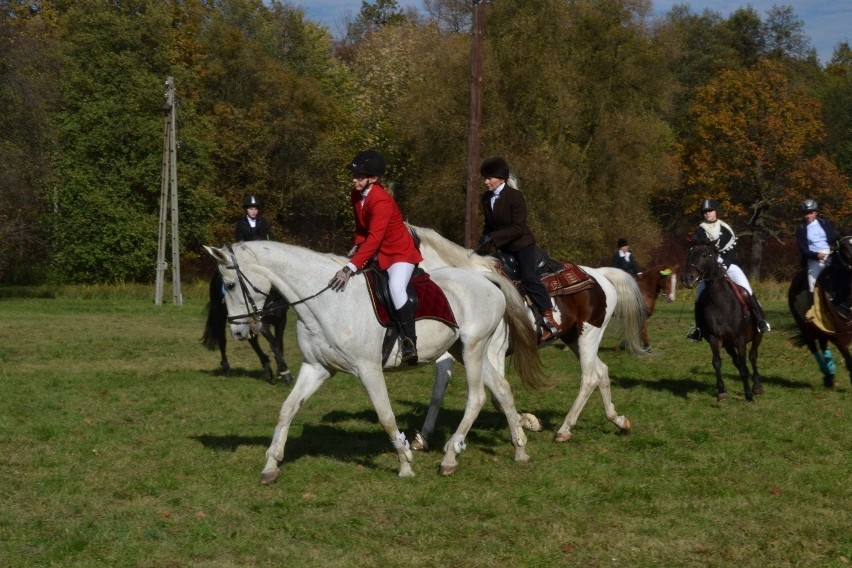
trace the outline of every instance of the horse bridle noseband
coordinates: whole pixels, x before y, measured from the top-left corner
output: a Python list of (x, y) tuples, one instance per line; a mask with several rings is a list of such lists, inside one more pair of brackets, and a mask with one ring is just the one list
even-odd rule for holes
[[(228, 244), (227, 247), (231, 260), (231, 265), (226, 265), (226, 268), (235, 270), (247, 312), (244, 314), (233, 316), (228, 316), (227, 320), (232, 323), (248, 319), (248, 326), (254, 331), (258, 326), (258, 321), (268, 312), (276, 308), (276, 306), (268, 307), (265, 302), (264, 308), (258, 309), (249, 290), (250, 289), (268, 299), (269, 295), (258, 288), (252, 283), (238, 265), (232, 245)], [(284, 299), (290, 307), (305, 302), (318, 296), (330, 288), (330, 283), (313, 295), (291, 302), (284, 298)]]

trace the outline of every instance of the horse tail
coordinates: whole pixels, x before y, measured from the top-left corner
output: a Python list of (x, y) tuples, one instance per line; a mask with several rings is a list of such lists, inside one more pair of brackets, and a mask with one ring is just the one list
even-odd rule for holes
[(542, 364), (538, 352), (538, 346), (534, 330), (530, 322), (527, 309), (523, 299), (511, 281), (499, 274), (492, 272), (486, 272), (482, 275), (499, 287), (506, 299), (506, 311), (503, 315), (509, 330), (509, 339), (513, 354), (513, 367), (525, 385), (537, 389), (551, 386), (544, 373)]
[(648, 311), (643, 299), (642, 294), (634, 278), (628, 273), (618, 268), (608, 267), (602, 267), (597, 269), (610, 281), (616, 290), (617, 300), (614, 315), (620, 318), (624, 325), (624, 337), (627, 349), (634, 354), (645, 354), (641, 338), (641, 329), (647, 317)]
[(225, 329), (227, 318), (227, 311), (223, 303), (222, 282), (221, 274), (217, 270), (212, 277), (209, 288), (209, 294), (210, 300), (205, 307), (207, 315), (204, 332), (201, 341), (204, 346), (210, 350), (215, 350), (225, 336)]

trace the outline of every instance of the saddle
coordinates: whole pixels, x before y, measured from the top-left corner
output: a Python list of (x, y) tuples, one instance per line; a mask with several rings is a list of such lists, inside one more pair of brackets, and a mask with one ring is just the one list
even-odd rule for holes
[[(571, 295), (593, 286), (594, 282), (591, 277), (577, 265), (570, 263), (553, 259), (543, 250), (536, 248), (536, 273), (550, 296)], [(498, 251), (495, 255), (497, 260), (496, 269), (511, 281), (523, 296), (524, 292), (520, 277), (518, 262), (514, 256), (506, 252)]]
[(815, 283), (812, 304), (804, 314), (804, 319), (824, 332), (832, 335), (839, 332), (847, 332), (852, 331), (852, 320), (847, 318), (840, 312), (833, 299), (833, 287), (831, 279), (833, 275), (830, 271), (832, 267), (827, 267), (820, 275)]
[[(415, 321), (422, 319), (433, 319), (441, 322), (453, 329), (458, 328), (458, 324), (443, 290), (433, 281), (425, 271), (418, 267), (414, 272), (407, 288), (408, 299), (415, 304)], [(387, 273), (379, 269), (375, 264), (371, 264), (364, 272), (369, 292), (370, 301), (377, 320), (386, 330), (383, 344), (382, 363), (386, 363), (393, 346), (398, 340), (400, 333), (400, 326), (397, 320), (389, 290)]]

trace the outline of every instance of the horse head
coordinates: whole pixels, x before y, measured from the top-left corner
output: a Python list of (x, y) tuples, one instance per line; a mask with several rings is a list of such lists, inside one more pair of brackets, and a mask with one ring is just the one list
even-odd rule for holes
[(216, 260), (222, 278), (224, 297), (232, 334), (235, 339), (240, 340), (248, 339), (260, 333), (262, 326), (263, 307), (269, 295), (271, 284), (268, 279), (259, 274), (251, 274), (251, 265), (241, 266), (237, 260), (237, 255), (232, 245), (221, 248), (204, 246), (205, 250)]
[(852, 271), (852, 235), (841, 237), (838, 243), (838, 248), (834, 256), (843, 268), (848, 271)]
[(718, 261), (719, 252), (716, 246), (710, 241), (702, 241), (695, 244), (690, 248), (683, 277), (684, 286), (691, 289), (701, 280), (705, 280), (721, 276), (722, 269)]
[(673, 268), (666, 266), (658, 271), (659, 279), (659, 291), (662, 292), (665, 302), (670, 303), (675, 300), (676, 292), (676, 272)]

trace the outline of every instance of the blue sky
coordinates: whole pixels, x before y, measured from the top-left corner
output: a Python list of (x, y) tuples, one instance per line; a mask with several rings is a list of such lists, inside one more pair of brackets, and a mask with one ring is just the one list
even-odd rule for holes
[[(653, 9), (655, 14), (664, 14), (675, 4), (688, 4), (694, 12), (701, 13), (706, 8), (710, 8), (725, 17), (738, 8), (750, 5), (764, 18), (768, 9), (775, 5), (791, 5), (797, 16), (803, 20), (805, 32), (810, 38), (812, 45), (817, 49), (821, 62), (826, 63), (831, 59), (834, 48), (842, 41), (852, 42), (852, 0), (753, 0), (746, 2), (722, 0), (679, 1), (675, 0), (654, 0)], [(291, 0), (295, 5), (303, 7), (308, 18), (323, 25), (336, 35), (343, 33), (343, 23), (356, 16), (361, 7), (361, 0)], [(397, 0), (400, 6), (422, 9), (422, 0)]]

